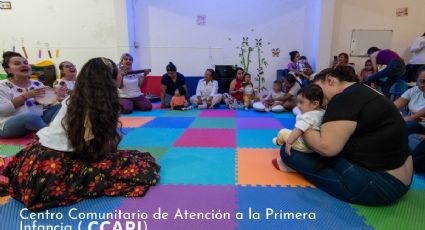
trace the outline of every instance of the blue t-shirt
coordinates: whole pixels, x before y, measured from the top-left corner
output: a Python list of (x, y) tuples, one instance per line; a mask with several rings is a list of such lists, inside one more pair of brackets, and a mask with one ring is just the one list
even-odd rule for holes
[(185, 77), (181, 73), (177, 72), (177, 77), (175, 82), (174, 83), (168, 75), (169, 74), (164, 74), (161, 79), (161, 84), (166, 86), (166, 94), (173, 95), (174, 95), (176, 88), (177, 90), (180, 86), (184, 86), (185, 84)]

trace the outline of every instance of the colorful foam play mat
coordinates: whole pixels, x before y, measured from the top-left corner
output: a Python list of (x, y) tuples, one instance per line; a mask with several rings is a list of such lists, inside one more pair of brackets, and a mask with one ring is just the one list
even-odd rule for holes
[[(159, 184), (150, 189), (144, 197), (133, 198), (117, 197), (102, 197), (85, 200), (70, 206), (49, 209), (34, 213), (29, 212), (21, 203), (8, 197), (0, 197), (0, 230), (22, 229), (186, 229), (359, 229), (425, 229), (425, 176), (415, 175), (411, 190), (396, 204), (384, 207), (369, 207), (349, 204), (334, 198), (318, 189), (296, 173), (285, 173), (274, 169), (270, 161), (279, 155), (279, 148), (271, 142), (281, 128), (293, 128), (295, 117), (289, 113), (277, 114), (238, 110), (221, 109), (205, 110), (175, 111), (155, 109), (149, 112), (135, 112), (120, 118), (125, 136), (120, 144), (120, 149), (135, 149), (151, 153), (161, 166), (161, 178)], [(0, 140), (0, 155), (12, 156), (31, 140), (31, 136), (17, 139)]]

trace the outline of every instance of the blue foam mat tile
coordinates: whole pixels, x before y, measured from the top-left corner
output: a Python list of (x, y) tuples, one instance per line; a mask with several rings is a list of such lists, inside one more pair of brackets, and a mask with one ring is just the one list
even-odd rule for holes
[(137, 129), (134, 128), (121, 128), (121, 132), (125, 135), (126, 135), (135, 130)]
[(160, 184), (178, 184), (229, 185), (235, 185), (235, 165), (236, 151), (232, 148), (201, 148), (195, 147), (193, 148), (170, 148), (159, 161), (159, 165), (161, 165), (161, 175)]
[(273, 113), (273, 116), (277, 118), (295, 118), (295, 115), (291, 112), (285, 112), (283, 113)]
[[(26, 217), (31, 213), (27, 210), (22, 210), (26, 207), (21, 203), (13, 199), (6, 204), (0, 207), (0, 221), (1, 225), (0, 229), (8, 230), (21, 229), (27, 229), (25, 226), (30, 226), (34, 224), (39, 227), (44, 226), (44, 229), (48, 229), (47, 226), (59, 226), (55, 229), (71, 229), (64, 226), (70, 225), (72, 229), (78, 229), (79, 220), (74, 220), (70, 218), (69, 213), (71, 209), (76, 209), (71, 212), (72, 217), (80, 213), (84, 214), (91, 213), (103, 213), (114, 212), (115, 208), (121, 205), (124, 198), (122, 197), (101, 197), (99, 198), (87, 199), (70, 206), (53, 208), (48, 210), (49, 213), (55, 213), (62, 216), (62, 219), (53, 218), (43, 218), (45, 219), (38, 218), (34, 220), (28, 219), (21, 219), (20, 212)], [(83, 219), (81, 225), (81, 229), (87, 229), (89, 222), (94, 221), (103, 221), (96, 217), (95, 219)], [(22, 228), (21, 227), (21, 223), (24, 227)], [(40, 211), (45, 213), (46, 211)]]
[[(239, 229), (374, 229), (364, 223), (364, 218), (357, 215), (356, 210), (346, 203), (336, 199), (318, 189), (308, 188), (274, 187), (245, 187), (237, 186), (238, 208), (238, 212), (244, 213), (244, 219), (239, 220)], [(260, 220), (253, 219), (255, 211), (260, 213)], [(249, 213), (251, 209), (251, 220)], [(302, 218), (297, 219), (297, 215)]]
[(193, 117), (156, 117), (156, 118), (146, 123), (141, 127), (146, 128), (186, 128), (190, 126), (190, 124), (196, 119)]
[(270, 129), (238, 129), (237, 132), (237, 147), (242, 148), (279, 148), (279, 146), (277, 146), (272, 143), (272, 139), (277, 136), (279, 129), (274, 130)]
[(425, 190), (425, 175), (421, 174), (423, 175), (418, 174), (414, 174), (413, 179), (411, 186), (412, 189)]
[(278, 119), (283, 126), (284, 128), (289, 129), (294, 129), (295, 125), (296, 117), (287, 117), (285, 118), (278, 118)]
[(132, 113), (128, 114), (123, 114), (120, 116), (127, 117), (132, 117), (136, 116), (141, 117), (154, 117), (159, 116), (166, 112), (168, 110), (163, 110), (153, 109), (155, 110), (147, 111), (133, 111)]
[(170, 128), (138, 128), (126, 135), (124, 137), (120, 144), (120, 147), (131, 147), (135, 146), (156, 147), (171, 147), (184, 131), (186, 129)]

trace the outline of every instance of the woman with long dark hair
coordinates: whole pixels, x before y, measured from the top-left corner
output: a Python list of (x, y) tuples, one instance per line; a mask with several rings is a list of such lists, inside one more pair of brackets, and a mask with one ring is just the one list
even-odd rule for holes
[(35, 140), (24, 149), (17, 153), (1, 174), (8, 178), (7, 184), (0, 185), (0, 196), (7, 194), (20, 201), (30, 210), (37, 210), (69, 205), (89, 197), (105, 195), (112, 196), (118, 195), (129, 196), (143, 196), (150, 187), (156, 184), (159, 178), (159, 166), (155, 163), (155, 159), (149, 154), (133, 150), (117, 150), (121, 137), (117, 129), (120, 125), (118, 120), (120, 107), (117, 86), (121, 81), (121, 74), (113, 61), (105, 58), (95, 58), (88, 61), (82, 68), (77, 78), (76, 85), (70, 96), (63, 101), (61, 110), (49, 126), (39, 131)]

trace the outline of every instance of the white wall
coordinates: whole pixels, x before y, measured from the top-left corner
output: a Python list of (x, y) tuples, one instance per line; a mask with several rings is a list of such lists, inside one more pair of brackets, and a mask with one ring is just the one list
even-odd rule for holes
[[(165, 67), (171, 60), (177, 65), (178, 71), (188, 76), (202, 76), (205, 69), (222, 64), (239, 64), (238, 51), (236, 47), (241, 45), (242, 37), (249, 37), (251, 45), (255, 45), (254, 38), (263, 38), (263, 54), (270, 64), (264, 73), (269, 86), (276, 77), (276, 70), (285, 68), (289, 60), (288, 52), (296, 49), (316, 63), (317, 46), (314, 45), (314, 38), (318, 39), (318, 29), (320, 18), (320, 0), (270, 0), (266, 1), (250, 0), (225, 0), (205, 1), (183, 0), (176, 1), (172, 0), (133, 0), (135, 20), (134, 19), (136, 41), (140, 44), (140, 48), (135, 50), (139, 60), (139, 67), (151, 67), (154, 75), (162, 75), (165, 71)], [(197, 15), (206, 15), (206, 26), (197, 26), (196, 21)], [(271, 48), (281, 48), (280, 58), (272, 57)], [(256, 58), (255, 54), (251, 64), (250, 72), (255, 74)]]
[[(1, 47), (3, 51), (11, 50), (14, 45), (17, 52), (23, 53), (21, 47), (22, 37), (31, 63), (36, 63), (42, 60), (49, 59), (44, 44), (48, 42), (53, 56), (53, 61), (57, 64), (64, 60), (72, 61), (79, 69), (89, 58), (100, 56), (108, 57), (117, 60), (122, 52), (128, 52), (129, 48), (128, 30), (127, 27), (126, 1), (120, 0), (76, 0), (72, 1), (62, 0), (14, 0), (12, 3), (12, 10), (2, 10), (0, 13), (0, 37)], [(43, 55), (42, 59), (38, 58), (38, 49), (43, 48)], [(58, 47), (60, 51), (59, 58), (55, 58), (55, 52)]]
[[(334, 25), (332, 51), (332, 56), (342, 52), (349, 53), (350, 47), (351, 33), (353, 29), (394, 29), (391, 47), (379, 47), (382, 48), (389, 48), (397, 52), (408, 62), (410, 54), (408, 50), (412, 41), (418, 36), (422, 35), (425, 31), (425, 1), (421, 0), (342, 0), (336, 0), (334, 12)], [(350, 62), (354, 62), (358, 71), (364, 66), (364, 62), (367, 58), (350, 57)], [(395, 13), (396, 9), (402, 7), (408, 7), (408, 16), (400, 17), (396, 17)], [(331, 57), (324, 57), (329, 63)]]

